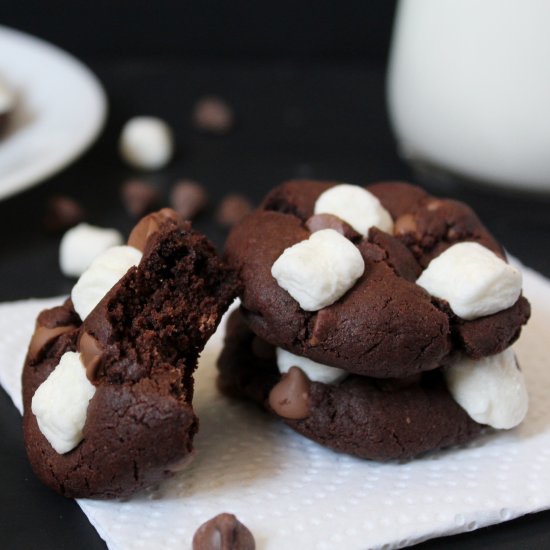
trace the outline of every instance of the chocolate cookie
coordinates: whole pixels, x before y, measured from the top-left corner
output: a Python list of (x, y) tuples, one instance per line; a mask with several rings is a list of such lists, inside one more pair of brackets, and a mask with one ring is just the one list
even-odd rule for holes
[[(502, 249), (470, 208), (460, 202), (433, 198), (417, 187), (401, 182), (378, 183), (365, 188), (379, 200), (393, 227), (385, 232), (373, 226), (364, 235), (334, 214), (315, 213), (315, 205), (323, 193), (335, 187), (338, 183), (307, 180), (294, 180), (282, 184), (269, 193), (258, 209), (234, 228), (227, 240), (225, 254), (228, 263), (239, 272), (244, 288), (242, 296), (242, 314), (253, 332), (271, 344), (321, 363), (371, 377), (404, 377), (437, 368), (462, 353), (478, 358), (499, 353), (514, 342), (530, 313), (528, 302), (521, 295), (514, 303), (502, 310), (473, 320), (463, 319), (454, 314), (444, 299), (434, 297), (415, 282), (431, 260), (456, 244), (467, 241), (480, 244), (500, 258), (505, 257)], [(310, 311), (303, 308), (290, 292), (280, 285), (272, 273), (273, 265), (289, 247), (308, 240), (313, 233), (327, 228), (334, 230), (356, 246), (364, 263), (364, 272), (345, 293), (330, 305)]]
[[(192, 441), (199, 425), (192, 408), (193, 374), (199, 353), (238, 291), (238, 284), (233, 273), (222, 264), (208, 240), (192, 229), (190, 223), (181, 221), (173, 211), (164, 210), (144, 218), (133, 231), (127, 248), (143, 250), (143, 255), (135, 267), (130, 267), (89, 313), (82, 320), (72, 300), (39, 315), (23, 371), (24, 433), (27, 452), (33, 469), (43, 482), (65, 496), (105, 498), (125, 496), (159, 481), (186, 463), (192, 451)], [(66, 357), (78, 360), (88, 379), (77, 387), (87, 387), (93, 395), (88, 404), (79, 442), (66, 452), (55, 451), (53, 444), (63, 448), (64, 442), (43, 434), (43, 426), (51, 422), (45, 414), (41, 426), (34, 410), (40, 409), (37, 396), (52, 374), (58, 372)], [(92, 282), (99, 284), (103, 280), (99, 277)], [(46, 402), (46, 408), (56, 404)]]
[(382, 460), (410, 458), (428, 451), (466, 442), (478, 434), (483, 427), (471, 419), (452, 397), (446, 388), (440, 369), (405, 379), (376, 379), (352, 374), (336, 385), (310, 381), (300, 369), (294, 367), (285, 375), (280, 375), (275, 358), (275, 348), (251, 332), (238, 311), (232, 314), (228, 323), (224, 348), (218, 360), (219, 376), (218, 383), (222, 392), (230, 396), (251, 399), (278, 416), (293, 429), (312, 440), (336, 450), (364, 458)]

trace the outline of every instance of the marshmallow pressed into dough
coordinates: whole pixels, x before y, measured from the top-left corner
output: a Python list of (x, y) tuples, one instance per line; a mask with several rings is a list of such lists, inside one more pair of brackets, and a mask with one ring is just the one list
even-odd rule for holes
[(305, 311), (315, 311), (334, 303), (350, 289), (364, 272), (364, 261), (357, 247), (334, 229), (324, 229), (314, 233), (306, 240), (300, 242), (286, 249), (273, 264), (271, 272), (277, 283), (293, 297)]
[(431, 261), (416, 282), (433, 296), (446, 300), (455, 314), (466, 320), (470, 320), (489, 315), (509, 308), (517, 301), (521, 293), (522, 283), (522, 276), (520, 271), (507, 263), (487, 248), (475, 242), (464, 242), (453, 245)]
[(85, 368), (80, 358), (80, 353), (74, 352), (67, 352), (62, 355), (59, 363), (44, 382), (37, 389), (32, 399), (32, 412), (36, 417), (39, 429), (57, 453), (63, 454), (75, 448), (83, 438), (82, 430), (86, 421), (87, 410), (89, 401), (95, 394), (95, 387), (87, 378)]
[(277, 348), (276, 352), (278, 368), (281, 374), (287, 373), (293, 366), (299, 367), (311, 381), (327, 384), (334, 384), (341, 381), (348, 376), (348, 372), (342, 369), (315, 362), (307, 358), (293, 354), (281, 348)]
[(138, 249), (125, 245), (110, 248), (97, 257), (83, 274), (74, 286), (71, 293), (74, 309), (83, 321), (107, 293), (126, 273), (130, 268), (139, 264), (142, 254)]
[(334, 215), (345, 221), (361, 234), (366, 236), (370, 227), (376, 227), (381, 230), (389, 233), (393, 233), (393, 221), (390, 214), (381, 204), (377, 197), (362, 187), (349, 184), (340, 184), (328, 189), (319, 196), (314, 207), (314, 214), (320, 214), (325, 213)]
[(465, 358), (445, 370), (445, 376), (448, 388), (453, 397), (472, 419), (481, 424), (486, 424), (497, 429), (509, 429), (519, 424), (525, 417), (528, 407), (528, 396), (522, 372), (518, 368), (514, 352), (509, 348), (499, 354), (478, 360)]

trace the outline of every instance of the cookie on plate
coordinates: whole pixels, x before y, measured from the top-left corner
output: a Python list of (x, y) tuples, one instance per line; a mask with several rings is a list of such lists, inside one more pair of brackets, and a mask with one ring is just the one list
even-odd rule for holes
[[(506, 262), (504, 251), (469, 207), (460, 202), (432, 197), (419, 188), (399, 181), (364, 186), (295, 179), (279, 186), (269, 193), (259, 208), (233, 229), (226, 244), (225, 257), (242, 279), (243, 291), (237, 334), (249, 329), (246, 338), (229, 337), (219, 363), (221, 387), (228, 393), (251, 397), (285, 419), (296, 430), (331, 447), (360, 456), (379, 459), (407, 457), (470, 439), (485, 425), (506, 429), (520, 422), (526, 412), (527, 400), (523, 379), (510, 348), (530, 314), (529, 302), (521, 295), (521, 272)], [(291, 418), (284, 409), (290, 389), (302, 396), (301, 418)], [(262, 350), (275, 349), (275, 355), (265, 364), (250, 348), (253, 344)]]
[(62, 305), (39, 314), (23, 370), (24, 432), (26, 448), (33, 469), (42, 481), (65, 496), (105, 498), (125, 496), (159, 481), (185, 465), (192, 453), (192, 441), (199, 425), (192, 406), (193, 374), (199, 354), (237, 292), (238, 284), (233, 272), (222, 263), (210, 242), (168, 208), (142, 218), (131, 234), (127, 246), (114, 247), (98, 257), (75, 285), (70, 298)]

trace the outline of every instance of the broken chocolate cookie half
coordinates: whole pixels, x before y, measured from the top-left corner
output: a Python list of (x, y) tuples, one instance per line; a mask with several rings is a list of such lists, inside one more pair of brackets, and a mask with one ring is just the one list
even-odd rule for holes
[(238, 282), (233, 272), (224, 265), (207, 239), (171, 210), (164, 209), (144, 217), (132, 231), (127, 245), (112, 248), (96, 258), (74, 287), (70, 298), (62, 305), (42, 312), (38, 318), (23, 370), (24, 432), (26, 448), (33, 469), (42, 481), (65, 496), (105, 498), (125, 496), (162, 480), (187, 462), (193, 450), (193, 438), (199, 426), (192, 405), (194, 372), (200, 352), (238, 291)]

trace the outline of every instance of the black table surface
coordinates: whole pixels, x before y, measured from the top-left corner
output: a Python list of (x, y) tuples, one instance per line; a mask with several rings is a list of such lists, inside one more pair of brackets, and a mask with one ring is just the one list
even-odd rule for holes
[[(125, 179), (137, 176), (158, 186), (167, 205), (170, 186), (179, 178), (193, 178), (208, 186), (212, 204), (194, 224), (222, 248), (226, 232), (215, 224), (213, 213), (222, 198), (229, 192), (244, 193), (257, 203), (269, 188), (290, 177), (312, 177), (360, 184), (385, 179), (404, 179), (422, 184), (431, 192), (468, 201), (511, 254), (546, 275), (550, 275), (550, 256), (546, 251), (550, 233), (550, 196), (508, 192), (477, 184), (440, 181), (432, 176), (413, 174), (398, 156), (388, 122), (384, 98), (384, 68), (354, 64), (280, 62), (273, 60), (267, 63), (158, 60), (107, 61), (92, 67), (103, 82), (109, 98), (109, 115), (106, 128), (94, 146), (72, 166), (37, 187), (0, 202), (0, 301), (67, 294), (75, 281), (63, 277), (58, 266), (59, 236), (48, 234), (42, 224), (46, 200), (57, 193), (72, 196), (86, 207), (89, 223), (128, 232), (134, 222), (125, 212), (119, 196), (119, 186)], [(0, 516), (1, 548), (97, 549), (106, 547), (75, 502), (52, 493), (35, 478), (27, 462), (22, 441), (20, 416), (7, 395), (0, 389), (0, 477), (2, 512)], [(174, 128), (177, 146), (176, 157), (166, 169), (152, 174), (139, 174), (126, 167), (118, 156), (117, 142), (121, 126), (130, 116), (148, 114), (164, 117)], [(550, 512), (542, 512), (462, 535), (425, 542), (417, 546), (426, 549), (483, 547), (537, 549), (550, 546)], [(193, 104), (201, 95), (214, 93), (225, 97), (234, 107), (238, 121), (233, 131), (225, 137), (206, 136), (193, 129), (190, 119)]]

